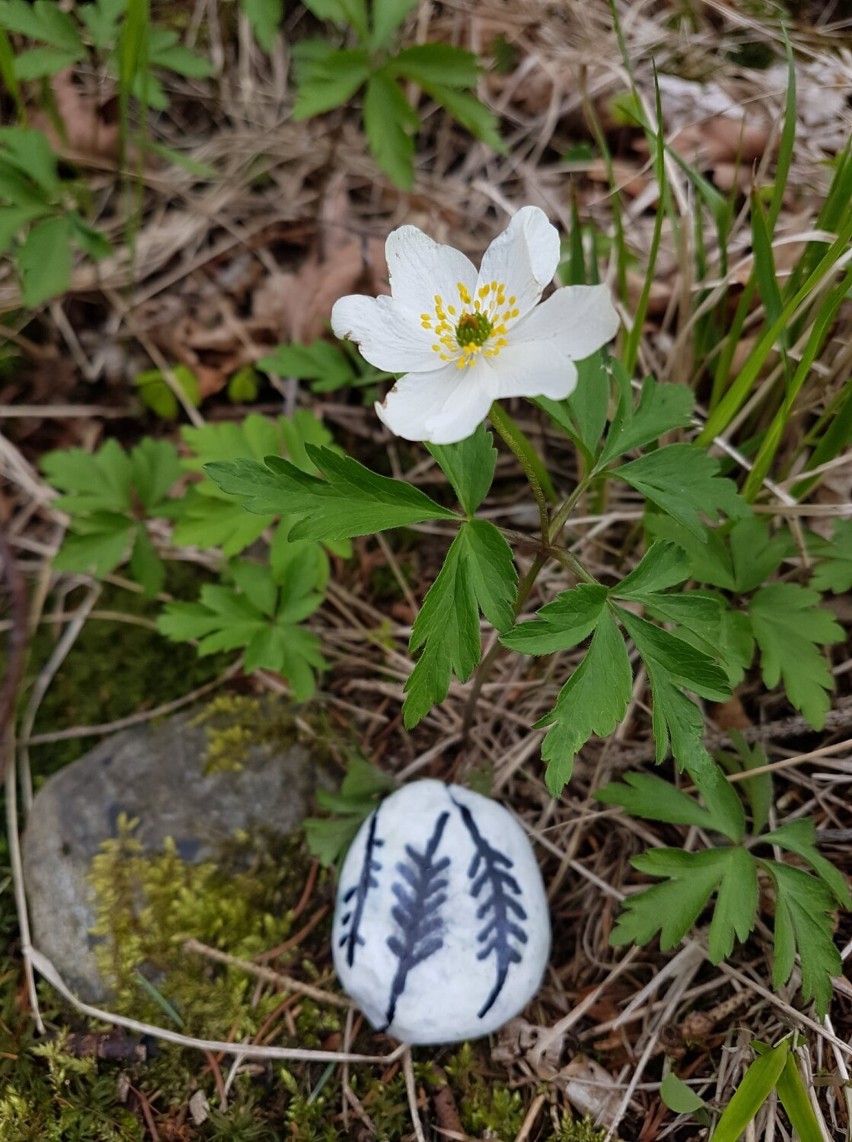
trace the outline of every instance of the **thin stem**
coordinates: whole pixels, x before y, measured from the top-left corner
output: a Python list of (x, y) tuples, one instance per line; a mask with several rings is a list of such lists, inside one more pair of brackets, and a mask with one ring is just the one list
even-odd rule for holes
[(489, 417), (494, 428), (515, 456), (521, 466), (533, 492), (539, 512), (543, 546), (547, 546), (550, 528), (549, 513), (546, 496), (539, 480), (523, 449), (522, 445), (515, 435), (510, 421), (496, 401), (491, 406)]

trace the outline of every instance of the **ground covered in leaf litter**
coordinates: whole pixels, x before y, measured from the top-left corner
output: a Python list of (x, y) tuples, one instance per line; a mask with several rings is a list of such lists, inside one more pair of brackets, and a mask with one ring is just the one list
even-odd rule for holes
[[(231, 378), (278, 344), (321, 337), (337, 296), (386, 289), (382, 242), (390, 228), (409, 222), (477, 257), (506, 220), (504, 207), (537, 202), (568, 232), (574, 195), (582, 218), (603, 237), (612, 233), (612, 202), (605, 165), (592, 144), (588, 109), (594, 107), (612, 149), (636, 271), (628, 276), (627, 316), (639, 297), (658, 196), (642, 134), (630, 123), (627, 77), (605, 5), (535, 3), (424, 7), (411, 22), (411, 37), (462, 43), (494, 61), (481, 94), (500, 116), (509, 156), (497, 157), (434, 111), (424, 116), (415, 193), (402, 194), (378, 176), (351, 115), (342, 112), (295, 125), (286, 116), (284, 48), (269, 58), (242, 40), (221, 82), (174, 91), (171, 114), (156, 125), (160, 139), (216, 169), (216, 178), (151, 166), (144, 171), (143, 210), (133, 252), (124, 247), (96, 269), (81, 264), (68, 295), (35, 314), (21, 314), (15, 278), (0, 276), (0, 306), (17, 367), (2, 378), (4, 507), (10, 542), (50, 630), (79, 638), (86, 606), (129, 613), (120, 590), (105, 608), (91, 589), (81, 609), (78, 585), (48, 603), (48, 565), (62, 530), (37, 463), (47, 449), (172, 435), (171, 426), (141, 410), (132, 380), (153, 366), (184, 364), (199, 378), (202, 401), (193, 421), (237, 419), (249, 410), (224, 396)], [(551, 705), (572, 664), (566, 655), (532, 676), (523, 662), (505, 655), (483, 687), (471, 731), (464, 725), (470, 688), (460, 687), (410, 735), (401, 730), (400, 689), (410, 667), (405, 648), (417, 601), (434, 578), (446, 545), (439, 527), (418, 535), (357, 542), (355, 561), (338, 567), (329, 602), (315, 622), (333, 666), (325, 681), (331, 718), (355, 726), (367, 757), (399, 776), (470, 780), (481, 772), (526, 821), (542, 855), (555, 932), (552, 962), (539, 998), (519, 1021), (461, 1063), (456, 1051), (416, 1053), (444, 1070), (416, 1078), (414, 1096), (427, 1130), (545, 1140), (566, 1114), (592, 1115), (621, 1139), (699, 1138), (702, 1127), (670, 1113), (659, 1098), (659, 1079), (670, 1066), (708, 1101), (727, 1102), (751, 1056), (750, 1040), (776, 1041), (796, 1027), (828, 1130), (843, 1137), (850, 1123), (845, 1093), (852, 992), (840, 979), (829, 1022), (821, 1027), (799, 1011), (795, 988), (772, 992), (763, 930), (719, 969), (707, 964), (699, 934), (668, 955), (651, 947), (615, 953), (608, 943), (620, 899), (637, 878), (628, 859), (651, 844), (684, 845), (682, 830), (637, 821), (591, 801), (591, 794), (616, 775), (650, 761), (649, 730), (642, 692), (614, 738), (584, 751), (564, 798), (554, 803), (543, 786), (534, 723)], [(778, 26), (758, 5), (748, 14), (715, 2), (682, 20), (669, 6), (620, 5), (627, 51), (639, 92), (654, 105), (652, 61), (658, 69), (665, 128), (674, 145), (721, 191), (771, 180), (787, 80)], [(778, 814), (805, 810), (817, 820), (825, 855), (846, 870), (851, 826), (844, 791), (849, 762), (849, 664), (834, 656), (839, 701), (819, 736), (753, 678), (726, 707), (709, 710), (711, 745), (727, 747), (735, 729), (784, 766), (774, 778)], [(830, 160), (848, 137), (849, 33), (831, 8), (795, 12), (799, 131), (777, 250), (779, 264), (814, 218)], [(270, 377), (251, 408), (272, 414), (312, 406), (358, 459), (430, 487), (436, 476), (420, 449), (386, 437), (356, 391), (319, 396), (303, 385)], [(692, 280), (665, 232), (639, 361), (660, 380), (702, 385), (683, 317), (693, 307)], [(82, 77), (57, 79), (56, 98), (71, 129), (68, 144), (102, 204), (101, 224), (121, 234), (117, 140)], [(624, 500), (584, 505), (570, 526), (578, 554), (593, 572), (623, 561), (639, 518), (639, 504)], [(376, 1100), (360, 1077), (345, 1076), (322, 1113), (340, 1136), (375, 1137)], [(152, 1139), (214, 1136), (187, 1112), (139, 1092), (135, 1110)], [(503, 456), (486, 512), (513, 529), (535, 528), (514, 463)], [(816, 528), (842, 512), (850, 497), (849, 467), (838, 464), (807, 502), (806, 522)], [(544, 424), (520, 406), (515, 410), (561, 486), (569, 489), (575, 476), (573, 456), (555, 449)], [(849, 313), (824, 358), (825, 387), (842, 384)], [(731, 275), (748, 278), (751, 229), (742, 221), (728, 251)], [(757, 1135), (787, 1137), (784, 1118), (770, 1100)], [(253, 1123), (283, 1110), (259, 1080)], [(411, 1136), (413, 1125), (405, 1098), (393, 1109), (398, 1137)], [(43, 732), (67, 727), (61, 707), (36, 725)], [(539, 582), (543, 600), (565, 585), (554, 571)], [(398, 1061), (375, 1075), (401, 1093)], [(366, 1051), (390, 1049), (361, 1031), (351, 1041)], [(319, 967), (329, 961), (322, 941), (303, 943)], [(317, 1068), (294, 1069), (308, 1091), (321, 1080)], [(852, 932), (844, 916), (836, 936), (847, 951)], [(276, 679), (255, 676), (241, 687), (277, 687)], [(494, 1106), (493, 1091), (516, 1092), (503, 1108)], [(302, 35), (299, 16), (291, 15), (285, 34)], [(772, 511), (804, 514), (777, 501)]]

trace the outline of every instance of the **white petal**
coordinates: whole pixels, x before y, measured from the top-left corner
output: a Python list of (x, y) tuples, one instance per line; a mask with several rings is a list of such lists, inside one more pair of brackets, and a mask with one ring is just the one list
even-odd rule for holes
[(511, 330), (511, 345), (521, 344), (528, 345), (534, 342), (547, 342), (558, 346), (560, 352), (571, 359), (582, 360), (611, 340), (619, 326), (619, 319), (611, 300), (609, 289), (604, 285), (592, 286), (573, 286), (560, 288), (525, 318), (519, 321)]
[(498, 357), (492, 359), (489, 363), (497, 382), (494, 396), (502, 398), (517, 396), (529, 397), (546, 396), (556, 400), (564, 399), (575, 389), (577, 382), (577, 369), (554, 342), (540, 341), (516, 345), (511, 344), (502, 350)]
[(494, 240), (484, 254), (479, 279), (480, 284), (496, 281), (505, 285), (507, 297), (514, 296), (516, 300), (512, 307), (519, 309), (521, 315), (527, 313), (538, 301), (545, 287), (551, 282), (559, 262), (560, 244), (558, 233), (541, 210), (532, 206), (523, 208), (514, 215), (507, 229)]
[(384, 296), (375, 298), (359, 295), (350, 295), (337, 301), (332, 308), (331, 323), (336, 336), (350, 340), (357, 344), (363, 357), (378, 368), (392, 372), (433, 370), (441, 366), (439, 355), (431, 349), (435, 337), (422, 327), (419, 317), (400, 309), (391, 298)]
[(434, 313), (435, 295), (440, 296), (445, 304), (459, 306), (459, 295), (457, 283), (461, 282), (467, 290), (473, 291), (477, 278), (475, 267), (465, 255), (452, 247), (439, 244), (414, 226), (404, 226), (392, 232), (386, 241), (386, 255), (393, 298), (403, 308), (409, 310), (417, 316), (424, 312)]
[(391, 431), (405, 439), (442, 444), (454, 443), (470, 436), (488, 413), (494, 394), (487, 385), (493, 379), (482, 365), (461, 369), (454, 364), (428, 374), (410, 374), (400, 379), (382, 402), (377, 402), (375, 408), (378, 416)]

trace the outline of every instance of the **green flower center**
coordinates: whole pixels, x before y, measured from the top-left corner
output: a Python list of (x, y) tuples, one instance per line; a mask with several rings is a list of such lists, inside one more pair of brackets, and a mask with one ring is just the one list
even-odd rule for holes
[(472, 345), (483, 346), (491, 334), (494, 327), (493, 323), (487, 315), (481, 311), (467, 312), (462, 313), (456, 326), (455, 335), (457, 343), (460, 347), (465, 348)]

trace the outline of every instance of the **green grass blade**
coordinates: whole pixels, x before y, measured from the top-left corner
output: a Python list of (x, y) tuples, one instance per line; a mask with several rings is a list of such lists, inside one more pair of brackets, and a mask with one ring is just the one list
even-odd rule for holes
[(723, 432), (750, 395), (752, 387), (773, 347), (784, 329), (822, 281), (832, 272), (841, 258), (848, 258), (849, 241), (852, 236), (852, 212), (850, 212), (837, 236), (814, 269), (800, 288), (784, 305), (778, 319), (767, 327), (748, 357), (740, 373), (717, 406), (711, 413), (705, 426), (696, 442), (700, 444), (707, 444), (716, 436)]
[(14, 101), (17, 112), (20, 117), (24, 117), (24, 106), (19, 83), (15, 71), (15, 54), (5, 29), (0, 25), (0, 77), (3, 81), (6, 90)]
[[(850, 378), (813, 427), (808, 435), (807, 443), (811, 446), (816, 443), (808, 464), (809, 469), (815, 469), (837, 457), (852, 441), (852, 378)], [(795, 485), (792, 494), (799, 500), (819, 480), (820, 476), (814, 476)]]
[(821, 305), (816, 320), (813, 325), (798, 367), (788, 385), (785, 398), (762, 442), (743, 489), (745, 499), (753, 500), (759, 492), (763, 481), (768, 474), (790, 418), (796, 398), (805, 382), (832, 326), (838, 311), (852, 285), (852, 269), (849, 269), (841, 282)]
[[(752, 242), (755, 280), (768, 320), (773, 323), (777, 321), (783, 306), (772, 247), (772, 233), (758, 192), (753, 192), (751, 198)], [(787, 330), (782, 330), (781, 341), (786, 342)]]
[(812, 1107), (803, 1081), (795, 1060), (795, 1054), (791, 1052), (788, 1056), (783, 1070), (777, 1082), (778, 1095), (794, 1130), (800, 1142), (825, 1142), (825, 1136)]
[(659, 190), (659, 197), (647, 262), (646, 274), (634, 315), (632, 326), (627, 336), (621, 359), (629, 376), (635, 370), (645, 318), (648, 310), (656, 265), (661, 243), (668, 196), (669, 192), (665, 168), (665, 142), (659, 84), (655, 70), (654, 76), (656, 105), (657, 130), (653, 132), (645, 125), (645, 135), (654, 157), (654, 171)]
[(770, 236), (773, 232), (782, 206), (791, 167), (796, 138), (797, 120), (797, 95), (795, 61), (793, 55), (792, 46), (784, 27), (783, 31), (787, 62), (787, 88), (784, 117), (784, 124), (781, 134), (776, 164), (774, 185), (768, 211), (767, 224)]
[(754, 1118), (777, 1083), (784, 1069), (789, 1053), (789, 1042), (785, 1040), (777, 1046), (755, 1060), (749, 1067), (743, 1079), (721, 1117), (711, 1137), (710, 1142), (737, 1142), (748, 1125)]

